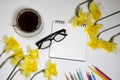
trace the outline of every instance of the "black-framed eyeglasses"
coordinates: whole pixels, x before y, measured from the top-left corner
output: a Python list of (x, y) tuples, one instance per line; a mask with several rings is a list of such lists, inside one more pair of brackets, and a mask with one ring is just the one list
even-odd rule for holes
[(55, 42), (60, 42), (61, 41), (67, 36), (66, 31), (65, 29), (60, 29), (62, 30), (59, 30), (49, 35), (37, 42), (36, 43), (37, 47), (38, 45), (38, 49), (45, 49), (51, 46), (52, 42), (53, 39)]

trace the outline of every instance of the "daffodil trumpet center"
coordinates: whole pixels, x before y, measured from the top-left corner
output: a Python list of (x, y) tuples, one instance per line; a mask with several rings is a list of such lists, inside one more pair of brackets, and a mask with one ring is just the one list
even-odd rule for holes
[(95, 26), (97, 23), (98, 22), (109, 17), (114, 15), (120, 13), (120, 9), (119, 11), (117, 11), (113, 13), (101, 18), (97, 20), (94, 24)]

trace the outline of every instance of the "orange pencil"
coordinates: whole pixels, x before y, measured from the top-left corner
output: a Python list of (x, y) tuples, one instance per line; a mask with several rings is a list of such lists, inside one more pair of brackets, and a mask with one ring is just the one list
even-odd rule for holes
[(65, 73), (66, 80), (71, 80), (69, 78)]

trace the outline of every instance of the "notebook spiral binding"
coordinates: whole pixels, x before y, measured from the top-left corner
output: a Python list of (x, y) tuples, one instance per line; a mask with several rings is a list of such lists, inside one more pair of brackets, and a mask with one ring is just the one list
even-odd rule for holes
[(55, 20), (55, 23), (60, 24), (65, 24), (65, 21), (59, 20)]

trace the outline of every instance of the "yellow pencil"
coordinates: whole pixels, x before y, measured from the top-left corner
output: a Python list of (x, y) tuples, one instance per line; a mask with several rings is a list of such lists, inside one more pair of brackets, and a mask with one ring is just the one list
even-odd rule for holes
[(90, 70), (100, 77), (102, 80), (107, 80), (106, 77), (99, 72), (93, 68), (88, 66)]

